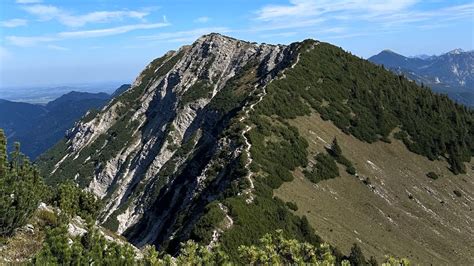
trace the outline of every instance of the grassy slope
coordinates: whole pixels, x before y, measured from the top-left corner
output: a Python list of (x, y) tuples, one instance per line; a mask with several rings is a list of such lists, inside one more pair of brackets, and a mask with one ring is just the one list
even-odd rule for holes
[[(284, 183), (274, 194), (286, 201), (297, 202), (298, 208), (297, 215), (306, 215), (310, 223), (322, 238), (338, 247), (346, 254), (350, 249), (351, 243), (357, 242), (368, 255), (375, 255), (379, 259), (389, 253), (408, 258), (415, 262), (426, 264), (445, 262), (474, 263), (474, 250), (472, 239), (474, 238), (472, 205), (474, 201), (473, 162), (467, 164), (467, 175), (454, 176), (447, 168), (447, 163), (439, 161), (430, 161), (426, 158), (408, 151), (400, 141), (394, 140), (391, 144), (380, 142), (369, 144), (343, 133), (331, 122), (324, 121), (317, 115), (298, 117), (290, 123), (297, 127), (301, 135), (308, 141), (310, 157), (324, 150), (325, 142), (330, 143), (336, 135), (345, 156), (354, 163), (360, 177), (368, 177), (375, 188), (375, 192), (356, 177), (348, 175), (341, 167), (341, 177), (314, 184), (304, 178), (300, 170), (295, 171), (295, 181)], [(443, 176), (437, 180), (431, 180), (424, 175), (431, 170)], [(453, 190), (461, 191), (462, 197), (455, 196)], [(375, 194), (380, 192), (387, 200)], [(414, 197), (409, 199), (409, 193)]]

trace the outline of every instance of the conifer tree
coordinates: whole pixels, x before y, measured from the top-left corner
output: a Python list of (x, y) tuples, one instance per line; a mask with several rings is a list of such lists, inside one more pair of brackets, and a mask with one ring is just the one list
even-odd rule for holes
[(6, 138), (2, 129), (0, 129), (0, 178), (4, 178), (6, 174), (7, 155), (6, 146)]
[(20, 151), (20, 145), (16, 142), (14, 152), (12, 152), (10, 162), (6, 153), (6, 141), (3, 131), (0, 131), (0, 236), (7, 236), (12, 234), (17, 227), (23, 226), (37, 207), (40, 199), (44, 191), (44, 186), (36, 169)]
[(357, 244), (353, 244), (350, 255), (349, 255), (348, 259), (352, 266), (353, 265), (358, 266), (362, 265), (366, 265), (368, 264), (366, 261), (361, 249)]
[(339, 145), (336, 136), (333, 140), (332, 144), (331, 145), (331, 152), (333, 153), (332, 155), (337, 158), (338, 156), (339, 158), (342, 154), (342, 151)]

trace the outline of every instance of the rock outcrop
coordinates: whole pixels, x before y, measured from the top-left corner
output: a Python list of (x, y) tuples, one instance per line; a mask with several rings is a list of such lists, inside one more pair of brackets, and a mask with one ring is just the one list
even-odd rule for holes
[[(120, 233), (126, 235), (138, 246), (157, 242), (170, 237), (189, 234), (190, 227), (202, 211), (191, 207), (204, 204), (216, 198), (220, 190), (229, 185), (231, 180), (222, 175), (212, 176), (210, 169), (217, 166), (224, 168), (235, 163), (242, 153), (245, 144), (223, 134), (224, 129), (238, 116), (242, 116), (245, 107), (254, 104), (262, 95), (264, 86), (292, 61), (294, 56), (294, 47), (279, 45), (258, 44), (241, 41), (217, 34), (210, 34), (200, 38), (190, 46), (185, 46), (177, 51), (171, 51), (149, 64), (128, 90), (115, 99), (90, 121), (80, 121), (69, 131), (66, 143), (61, 147), (65, 150), (50, 172), (52, 176), (73, 177), (104, 201), (105, 205), (101, 217), (101, 222)], [(196, 211), (194, 219), (175, 229), (174, 223), (181, 212)], [(222, 107), (215, 99), (226, 92), (236, 99), (230, 99), (232, 108)], [(236, 83), (247, 82), (243, 86)], [(238, 122), (245, 122), (243, 117)]]

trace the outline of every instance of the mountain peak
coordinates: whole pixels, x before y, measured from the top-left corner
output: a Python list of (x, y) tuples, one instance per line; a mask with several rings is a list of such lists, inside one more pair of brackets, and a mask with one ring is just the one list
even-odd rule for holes
[(455, 55), (460, 54), (464, 52), (464, 50), (460, 48), (455, 48), (457, 49), (452, 50), (445, 54)]
[(393, 50), (389, 49), (385, 49), (380, 52), (382, 53), (391, 53), (396, 54)]
[(400, 58), (405, 58), (405, 56), (398, 53), (394, 51), (389, 49), (384, 49), (386, 50), (382, 50), (381, 52), (374, 56), (372, 57), (383, 57)]
[(197, 41), (207, 42), (212, 41), (218, 41), (216, 40), (225, 41), (240, 41), (232, 37), (224, 35), (220, 33), (212, 32), (213, 33), (206, 34), (201, 36)]

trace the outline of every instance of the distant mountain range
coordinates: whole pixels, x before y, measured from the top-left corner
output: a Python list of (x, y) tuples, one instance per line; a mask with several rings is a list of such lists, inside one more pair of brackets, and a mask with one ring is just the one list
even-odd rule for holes
[(127, 82), (113, 81), (115, 82), (101, 82), (77, 84), (55, 86), (53, 85), (44, 86), (12, 87), (7, 86), (4, 84), (0, 84), (0, 98), (5, 100), (35, 104), (41, 104), (43, 105), (72, 91), (86, 92), (91, 93), (103, 92), (109, 94), (113, 94), (116, 88)]
[(102, 108), (111, 98), (126, 90), (131, 85), (123, 85), (111, 95), (104, 93), (98, 93), (80, 92), (72, 91), (44, 105), (16, 102), (0, 99), (0, 128), (4, 128), (9, 144), (9, 150), (13, 149), (13, 143), (17, 141), (21, 143), (23, 153), (33, 159), (48, 149), (59, 140), (64, 137), (65, 131), (73, 126), (75, 122), (81, 118), (89, 110)]
[(426, 85), (430, 87), (436, 92), (447, 94), (451, 98), (457, 102), (472, 107), (474, 106), (474, 51), (464, 51), (460, 49), (456, 49), (447, 53), (437, 56), (422, 55), (414, 57), (407, 57), (394, 52), (390, 50), (385, 50), (376, 55), (372, 56), (368, 60), (379, 65), (383, 65), (387, 68), (398, 74), (402, 74), (408, 78), (417, 82), (417, 83)]

